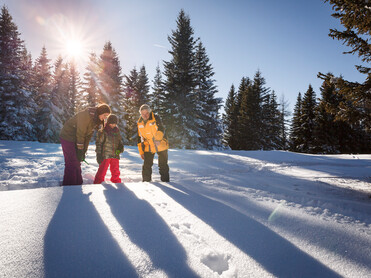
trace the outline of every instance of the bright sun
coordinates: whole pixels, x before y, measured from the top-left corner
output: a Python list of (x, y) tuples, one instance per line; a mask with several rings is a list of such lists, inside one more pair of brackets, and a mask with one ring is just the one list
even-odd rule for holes
[(83, 46), (81, 41), (75, 40), (67, 40), (65, 45), (66, 51), (69, 56), (73, 58), (79, 58), (83, 53)]

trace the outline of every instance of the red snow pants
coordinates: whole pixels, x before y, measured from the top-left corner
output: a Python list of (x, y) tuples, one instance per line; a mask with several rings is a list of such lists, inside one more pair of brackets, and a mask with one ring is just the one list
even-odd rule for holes
[(110, 158), (108, 159), (104, 159), (100, 165), (95, 177), (94, 184), (99, 184), (103, 182), (107, 171), (109, 166), (111, 173), (112, 177), (111, 178), (111, 182), (116, 183), (121, 183), (119, 167), (119, 159), (114, 158)]

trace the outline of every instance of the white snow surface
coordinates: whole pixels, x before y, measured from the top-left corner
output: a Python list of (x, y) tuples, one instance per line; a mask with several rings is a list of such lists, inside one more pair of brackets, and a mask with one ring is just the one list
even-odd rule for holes
[(170, 183), (160, 182), (156, 158), (153, 168), (153, 182), (141, 182), (142, 161), (135, 147), (126, 147), (120, 162), (122, 184), (111, 184), (109, 170), (104, 184), (98, 185), (91, 184), (98, 167), (95, 158), (94, 146), (89, 147), (87, 158), (89, 165), (82, 164), (84, 186), (58, 186), (63, 178), (64, 160), (60, 145), (31, 142), (0, 141), (0, 277), (371, 277), (371, 155), (312, 155), (278, 151), (233, 151), (169, 150)]

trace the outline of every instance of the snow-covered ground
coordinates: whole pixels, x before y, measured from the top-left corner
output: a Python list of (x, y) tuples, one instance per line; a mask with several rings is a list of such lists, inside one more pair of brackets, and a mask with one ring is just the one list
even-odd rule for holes
[(59, 187), (65, 169), (60, 144), (0, 141), (0, 277), (371, 277), (371, 155), (308, 155), (277, 151), (219, 151), (169, 150), (171, 183), (160, 183), (155, 160), (153, 183), (141, 183), (141, 160), (135, 147), (127, 147), (120, 161), (122, 184), (111, 184), (107, 174), (107, 182), (101, 185), (92, 185), (97, 166), (93, 145), (89, 148), (87, 160), (89, 165), (83, 164), (84, 186)]

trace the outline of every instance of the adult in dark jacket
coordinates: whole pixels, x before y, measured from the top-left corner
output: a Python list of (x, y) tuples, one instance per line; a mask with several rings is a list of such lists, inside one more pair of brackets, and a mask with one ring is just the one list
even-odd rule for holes
[(94, 129), (98, 129), (100, 125), (104, 125), (104, 120), (108, 117), (111, 112), (110, 107), (106, 104), (102, 104), (97, 107), (88, 108), (78, 113), (68, 120), (65, 123), (60, 133), (60, 140), (65, 160), (65, 168), (64, 172), (63, 185), (81, 185), (83, 181), (81, 173), (81, 163), (85, 158), (85, 154), (89, 145)]
[(159, 172), (161, 177), (161, 181), (169, 182), (168, 150), (169, 146), (168, 141), (165, 134), (165, 131), (159, 116), (155, 115), (147, 104), (141, 106), (139, 111), (141, 115), (137, 123), (138, 127), (138, 147), (139, 153), (144, 161), (142, 168), (142, 181), (147, 182), (151, 181), (153, 160), (156, 152), (158, 154), (158, 158)]

